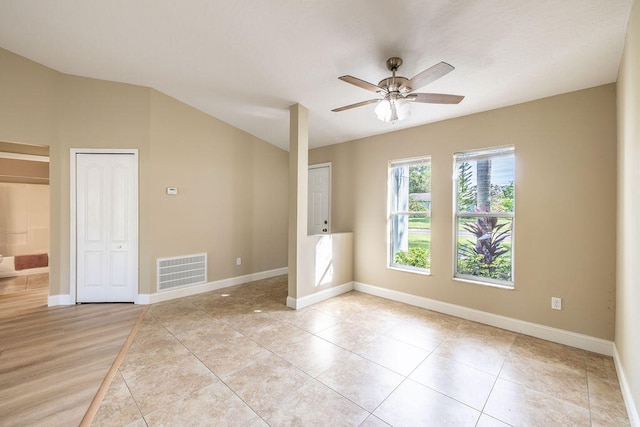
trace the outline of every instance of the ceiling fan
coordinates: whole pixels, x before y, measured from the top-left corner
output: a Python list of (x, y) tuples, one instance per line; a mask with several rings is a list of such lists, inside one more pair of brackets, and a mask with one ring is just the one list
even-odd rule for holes
[(465, 96), (431, 93), (411, 93), (416, 89), (420, 88), (440, 78), (455, 69), (449, 63), (441, 62), (423, 71), (410, 79), (395, 75), (403, 62), (400, 57), (391, 57), (385, 62), (388, 69), (393, 75), (382, 80), (376, 85), (349, 75), (339, 77), (340, 80), (381, 95), (380, 99), (372, 99), (340, 107), (332, 110), (334, 113), (374, 103), (378, 103), (375, 110), (378, 119), (387, 122), (406, 119), (410, 112), (410, 102), (442, 104), (459, 104)]

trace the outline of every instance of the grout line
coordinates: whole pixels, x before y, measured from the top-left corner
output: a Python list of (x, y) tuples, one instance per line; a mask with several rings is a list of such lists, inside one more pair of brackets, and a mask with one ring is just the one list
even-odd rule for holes
[(146, 305), (135, 324), (108, 372), (98, 390), (83, 418), (80, 424), (80, 427), (88, 427), (92, 423), (107, 392), (111, 383), (117, 372), (127, 352), (133, 341), (137, 332), (140, 327), (150, 305)]

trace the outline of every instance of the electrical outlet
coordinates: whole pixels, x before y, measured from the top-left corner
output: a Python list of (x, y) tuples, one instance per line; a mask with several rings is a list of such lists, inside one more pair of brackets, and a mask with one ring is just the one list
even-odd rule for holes
[(241, 265), (242, 260), (241, 259), (239, 256), (236, 260), (236, 265)]
[(562, 310), (562, 299), (558, 297), (552, 297), (551, 300), (551, 308), (555, 310)]

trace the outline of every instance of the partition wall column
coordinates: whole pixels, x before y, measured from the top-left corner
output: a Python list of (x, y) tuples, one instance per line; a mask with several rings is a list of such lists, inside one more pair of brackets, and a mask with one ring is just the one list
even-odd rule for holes
[(307, 236), (307, 217), (308, 177), (308, 109), (300, 104), (290, 106), (289, 182), (289, 196), (288, 209), (289, 217), (288, 240), (288, 301), (297, 299), (300, 284), (299, 263), (304, 255), (298, 250), (302, 248), (303, 241)]

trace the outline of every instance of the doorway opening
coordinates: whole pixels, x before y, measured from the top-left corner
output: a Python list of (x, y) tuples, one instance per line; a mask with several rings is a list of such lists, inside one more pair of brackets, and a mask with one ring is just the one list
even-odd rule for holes
[(8, 310), (0, 311), (0, 316), (13, 316), (30, 309), (47, 305), (47, 297), (49, 293), (49, 246), (50, 224), (49, 147), (36, 145), (0, 141), (0, 298), (6, 303), (1, 305)]

